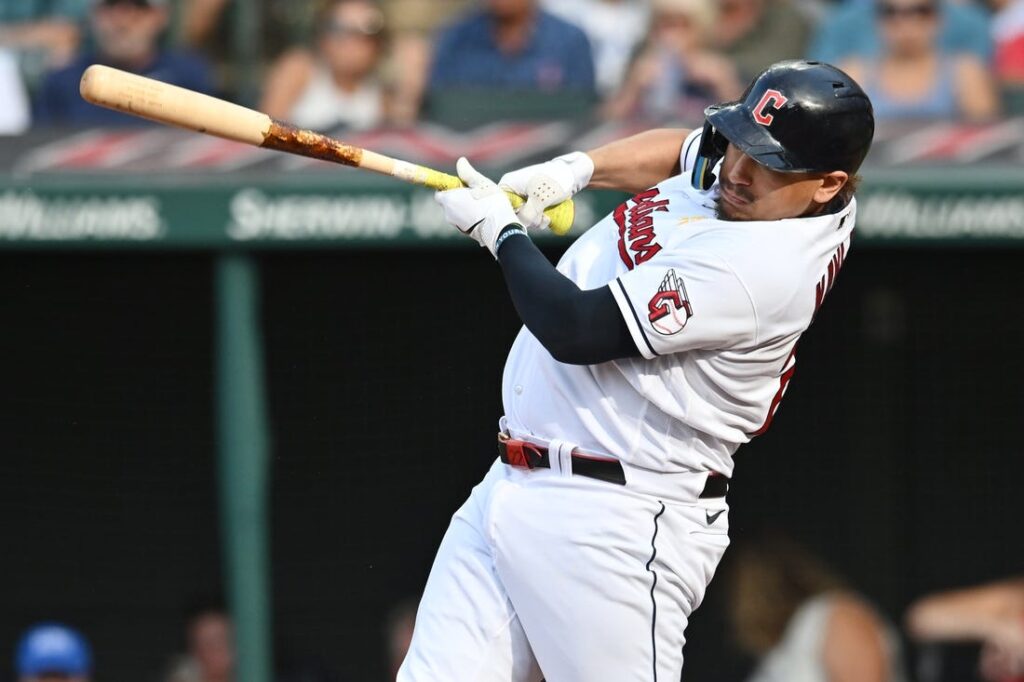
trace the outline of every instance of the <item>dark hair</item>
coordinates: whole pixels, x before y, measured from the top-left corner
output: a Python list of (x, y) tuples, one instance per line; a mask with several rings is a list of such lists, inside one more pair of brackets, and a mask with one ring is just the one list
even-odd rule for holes
[(859, 174), (850, 175), (844, 186), (839, 191), (836, 196), (836, 199), (840, 200), (843, 207), (849, 204), (852, 199), (859, 188), (862, 178)]
[(815, 208), (810, 209), (804, 216), (811, 216), (826, 215), (838, 212), (847, 206), (853, 198), (860, 185), (861, 180), (861, 176), (855, 174), (849, 176), (847, 180), (834, 197), (827, 204), (819, 205)]

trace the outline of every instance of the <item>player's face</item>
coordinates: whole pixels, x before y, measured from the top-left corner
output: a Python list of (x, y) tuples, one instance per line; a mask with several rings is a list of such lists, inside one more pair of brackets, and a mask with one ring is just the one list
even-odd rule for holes
[(825, 174), (815, 173), (785, 173), (772, 170), (760, 164), (730, 144), (725, 153), (719, 178), (720, 193), (716, 205), (718, 218), (728, 220), (764, 221), (798, 217), (812, 214), (833, 198), (847, 181), (848, 176), (845, 172), (837, 171)]

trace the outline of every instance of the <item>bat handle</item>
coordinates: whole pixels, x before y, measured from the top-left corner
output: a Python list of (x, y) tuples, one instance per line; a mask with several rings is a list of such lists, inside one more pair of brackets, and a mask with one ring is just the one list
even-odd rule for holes
[[(575, 214), (574, 202), (570, 199), (545, 210), (545, 215), (551, 220), (549, 229), (555, 234), (561, 236), (567, 234), (573, 225)], [(423, 184), (430, 188), (443, 191), (465, 187), (464, 183), (458, 177), (437, 171), (430, 171)], [(525, 198), (513, 192), (505, 192), (513, 208), (518, 210), (525, 202)]]

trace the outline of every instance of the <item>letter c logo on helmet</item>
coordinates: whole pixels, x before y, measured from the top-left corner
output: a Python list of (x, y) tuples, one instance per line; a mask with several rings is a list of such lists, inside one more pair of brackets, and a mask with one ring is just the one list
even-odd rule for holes
[(778, 110), (788, 102), (788, 98), (776, 89), (768, 89), (754, 108), (753, 113), (754, 119), (760, 124), (764, 126), (771, 126), (775, 116), (767, 111), (770, 109)]
[(713, 105), (705, 109), (705, 121), (691, 175), (692, 186), (701, 191), (708, 191), (717, 180), (715, 170), (730, 144), (768, 169), (782, 172), (829, 172), (839, 170), (855, 174), (869, 151), (874, 132), (873, 108), (868, 96), (850, 76), (832, 65), (813, 61), (792, 60), (773, 64), (754, 79), (739, 100)]

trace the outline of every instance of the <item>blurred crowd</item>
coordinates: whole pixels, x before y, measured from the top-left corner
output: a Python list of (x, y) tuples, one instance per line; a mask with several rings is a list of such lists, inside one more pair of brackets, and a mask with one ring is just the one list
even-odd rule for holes
[(817, 58), (847, 69), (871, 94), (879, 119), (985, 121), (1021, 111), (1024, 88), (1024, 0), (889, 0), (251, 0), (0, 0), (0, 133), (16, 134), (34, 127), (73, 127), (129, 124), (127, 117), (91, 106), (78, 97), (78, 80), (89, 63), (100, 62), (261, 108), (273, 116), (316, 129), (404, 126), (428, 119), (463, 127), (488, 120), (592, 117), (695, 124), (708, 104), (737, 98), (751, 78), (767, 64), (787, 58)]
[[(944, 671), (941, 658), (918, 658), (915, 666), (910, 652), (932, 651), (946, 643), (971, 643), (978, 647), (977, 676), (987, 682), (1024, 682), (1024, 577), (928, 595), (911, 604), (904, 615), (902, 630), (888, 620), (872, 601), (811, 552), (783, 533), (769, 532), (742, 539), (731, 549), (724, 567), (727, 617), (735, 646), (753, 659), (753, 668), (744, 682), (934, 682), (963, 681), (964, 671)], [(166, 670), (147, 679), (163, 682), (237, 682), (231, 617), (219, 602), (203, 602), (188, 610), (182, 626), (182, 652), (170, 658)], [(47, 622), (31, 626), (23, 635), (15, 650), (15, 681), (20, 682), (93, 682), (104, 662), (95, 660), (86, 636), (66, 624)], [(383, 621), (382, 646), (387, 679), (394, 680), (409, 647), (415, 624), (416, 602), (400, 601)], [(341, 678), (320, 661), (289, 657), (286, 646), (276, 646), (275, 682), (341, 682)]]

